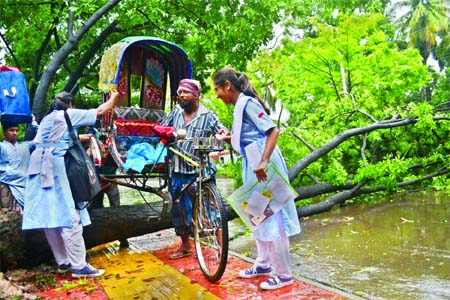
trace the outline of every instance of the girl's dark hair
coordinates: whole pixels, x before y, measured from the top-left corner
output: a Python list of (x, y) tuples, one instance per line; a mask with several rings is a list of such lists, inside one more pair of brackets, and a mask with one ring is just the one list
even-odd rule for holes
[(70, 103), (75, 104), (75, 99), (73, 95), (68, 92), (64, 91), (62, 91), (56, 95), (53, 101), (53, 103), (49, 110), (47, 114), (53, 111), (54, 110), (67, 110), (67, 107), (68, 109)]
[(213, 80), (214, 84), (221, 87), (225, 87), (225, 82), (228, 81), (233, 85), (236, 90), (254, 98), (258, 100), (266, 112), (267, 114), (271, 114), (269, 109), (258, 95), (256, 91), (249, 81), (249, 80), (246, 74), (242, 72), (236, 72), (233, 68), (226, 67), (217, 71), (213, 76)]

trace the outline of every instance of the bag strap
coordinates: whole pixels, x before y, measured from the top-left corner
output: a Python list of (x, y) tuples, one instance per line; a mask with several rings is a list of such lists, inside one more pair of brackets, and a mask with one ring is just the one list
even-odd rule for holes
[(76, 135), (75, 135), (73, 127), (70, 119), (66, 110), (64, 110), (64, 116), (69, 130), (70, 136), (73, 142), (75, 142), (77, 139)]
[[(73, 127), (70, 119), (66, 110), (64, 110), (64, 116), (69, 130), (71, 141), (72, 139), (72, 145), (74, 144), (81, 148), (82, 147), (80, 142), (76, 135), (75, 135)], [(88, 202), (82, 207), (81, 208), (78, 204), (78, 202), (75, 202), (75, 208), (79, 210), (85, 209), (86, 208), (91, 205), (91, 204), (93, 200), (92, 200)]]

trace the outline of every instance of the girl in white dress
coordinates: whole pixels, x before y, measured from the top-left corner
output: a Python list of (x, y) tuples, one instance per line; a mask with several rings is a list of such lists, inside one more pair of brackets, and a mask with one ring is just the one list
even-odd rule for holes
[(79, 210), (75, 206), (65, 168), (64, 155), (69, 147), (70, 137), (63, 111), (67, 111), (74, 129), (84, 126), (93, 126), (98, 118), (111, 110), (121, 97), (117, 92), (113, 93), (109, 101), (105, 102), (95, 109), (84, 110), (75, 108), (75, 98), (67, 92), (61, 92), (56, 96), (51, 111), (41, 120), (34, 142), (36, 148), (31, 155), (28, 171), (28, 180), (26, 188), (22, 229), (43, 229), (58, 266), (58, 271), (62, 273), (72, 270), (72, 277), (94, 277), (103, 275), (104, 270), (94, 268), (86, 262), (86, 250), (84, 240), (82, 235), (84, 226), (91, 224), (88, 212), (86, 208)]
[[(288, 173), (284, 159), (277, 145), (279, 130), (269, 116), (269, 112), (244, 73), (240, 73), (230, 68), (223, 68), (215, 73), (213, 78), (216, 95), (227, 105), (234, 104), (233, 122), (231, 138), (231, 143), (234, 149), (242, 155), (242, 175), (244, 183), (256, 176), (257, 180), (261, 182), (267, 180), (267, 175), (265, 170), (270, 162), (274, 163), (278, 170), (287, 178)], [(261, 289), (277, 289), (292, 284), (293, 279), (289, 263), (289, 236), (300, 233), (300, 225), (296, 210), (294, 200), (286, 202), (282, 209), (262, 223), (253, 231), (256, 242), (258, 256), (251, 268), (239, 272), (240, 278), (251, 278), (261, 276), (272, 276), (260, 284)], [(249, 165), (244, 148), (255, 141), (262, 156), (258, 166), (254, 169)]]

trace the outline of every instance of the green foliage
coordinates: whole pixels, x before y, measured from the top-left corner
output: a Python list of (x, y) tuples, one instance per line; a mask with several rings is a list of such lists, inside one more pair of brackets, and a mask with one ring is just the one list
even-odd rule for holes
[[(438, 83), (434, 91), (433, 103), (438, 105), (440, 101), (445, 100), (449, 101), (450, 99), (450, 68), (447, 68), (444, 74), (437, 76), (436, 80), (434, 81)], [(447, 56), (450, 57), (450, 55)]]
[(207, 108), (215, 113), (219, 118), (224, 125), (224, 126), (230, 130), (231, 130), (231, 126), (233, 121), (233, 106), (227, 106), (223, 103), (221, 99), (219, 99), (213, 95), (212, 91), (209, 92), (209, 93), (204, 96), (201, 100), (202, 104), (204, 104), (206, 108)]
[[(68, 78), (77, 82), (77, 88), (83, 95), (91, 91), (97, 93), (98, 79), (98, 68), (101, 57), (105, 49), (122, 38), (134, 35), (154, 36), (174, 42), (184, 48), (193, 62), (194, 77), (204, 83), (213, 70), (224, 65), (231, 64), (240, 68), (245, 66), (248, 60), (255, 56), (259, 48), (272, 38), (272, 24), (280, 19), (279, 8), (281, 4), (274, 0), (262, 0), (247, 1), (244, 6), (239, 0), (226, 2), (215, 0), (206, 2), (189, 0), (182, 2), (151, 0), (122, 0), (94, 24), (78, 43), (76, 49), (67, 55), (63, 66), (51, 66), (52, 70), (59, 69), (52, 81), (48, 91), (47, 103), (53, 95), (65, 87), (72, 90), (73, 86), (66, 86)], [(37, 2), (30, 0), (7, 0), (6, 4), (0, 6), (0, 27), (19, 64), (27, 79), (31, 97), (33, 98), (41, 77), (51, 64), (55, 54), (68, 41), (70, 36), (83, 28), (89, 18), (109, 1), (103, 0), (94, 2), (86, 0), (63, 2)], [(16, 65), (12, 55), (6, 53), (5, 64)], [(69, 11), (73, 13), (72, 23), (69, 22)], [(72, 31), (68, 24), (73, 24)]]
[[(447, 0), (440, 0), (422, 1), (424, 0), (408, 1), (403, 0), (399, 1), (395, 1), (391, 9), (394, 13), (402, 10), (402, 13), (396, 21), (400, 28), (399, 32), (406, 41), (407, 39), (411, 46), (419, 50), (424, 62), (426, 61), (432, 51), (438, 43), (438, 40), (448, 35), (449, 25), (448, 21), (449, 19), (450, 8)], [(444, 53), (437, 51), (433, 51), (436, 57), (441, 60)]]
[[(357, 127), (368, 121), (349, 114), (356, 109), (364, 110), (377, 119), (386, 117), (387, 109), (379, 109), (380, 105), (388, 109), (407, 104), (408, 100), (406, 96), (407, 92), (416, 90), (427, 82), (426, 70), (421, 64), (420, 54), (413, 50), (398, 51), (393, 43), (389, 43), (388, 37), (382, 30), (385, 20), (380, 16), (369, 17), (343, 17), (339, 27), (332, 27), (316, 24), (320, 35), (316, 38), (308, 38), (298, 42), (286, 41), (282, 49), (271, 54), (273, 60), (278, 62), (278, 67), (272, 72), (278, 97), (283, 99), (283, 103), (291, 113), (288, 125), (324, 128), (329, 128), (331, 122), (337, 129), (351, 126)], [(345, 80), (341, 75), (343, 71), (345, 75)], [(353, 31), (358, 26), (358, 32)]]
[(298, 134), (300, 130), (292, 127), (288, 127), (280, 134), (278, 140), (278, 144), (282, 146), (281, 150), (286, 162), (288, 168), (292, 167), (294, 164), (304, 156), (309, 153), (309, 150), (301, 145), (299, 147), (299, 141), (295, 140), (294, 134)]
[(249, 67), (265, 81), (272, 81), (277, 97), (290, 113), (285, 132), (278, 139), (289, 168), (311, 151), (300, 140), (292, 139), (293, 134), (299, 136), (314, 148), (324, 145), (338, 134), (352, 128), (362, 127), (391, 118), (397, 114), (403, 117), (414, 117), (418, 120), (413, 126), (373, 131), (364, 136), (355, 137), (347, 140), (331, 152), (306, 168), (294, 181), (294, 185), (313, 185), (311, 178), (339, 186), (350, 180), (354, 182), (368, 181), (371, 188), (385, 186), (391, 191), (396, 190), (398, 182), (416, 180), (429, 173), (434, 172), (437, 165), (445, 161), (448, 146), (441, 142), (448, 137), (449, 122), (437, 122), (433, 110), (434, 106), (427, 102), (419, 102), (421, 92), (431, 79), (418, 51), (413, 49), (399, 49), (394, 39), (394, 30), (382, 15), (340, 15), (335, 21), (335, 26), (314, 22), (315, 35), (296, 41), (284, 40), (282, 46), (259, 56)]
[(361, 14), (383, 13), (388, 4), (392, 1), (388, 0), (353, 0), (349, 1), (331, 0), (324, 0), (320, 1), (310, 0), (287, 0), (285, 6), (287, 10), (286, 17), (283, 22), (286, 27), (286, 31), (291, 33), (294, 32), (300, 28), (304, 30), (304, 35), (309, 36), (315, 36), (316, 32), (314, 26), (316, 22), (324, 23), (334, 25), (336, 24), (336, 15), (343, 14), (350, 14), (354, 13)]
[(224, 176), (228, 178), (234, 178), (233, 187), (237, 188), (243, 184), (242, 177), (242, 169), (241, 160), (239, 159), (240, 160), (235, 160), (235, 162), (229, 162), (222, 164), (218, 170), (217, 174), (220, 176)]
[[(72, 79), (78, 82), (69, 87), (81, 91), (77, 97), (77, 107), (84, 108), (97, 106), (100, 100), (97, 89), (99, 61), (105, 49), (124, 37), (134, 35), (154, 36), (172, 41), (185, 49), (193, 63), (194, 77), (202, 82), (203, 103), (215, 112), (229, 129), (232, 123), (232, 107), (226, 107), (211, 91), (210, 75), (213, 71), (227, 65), (246, 71), (260, 94), (266, 96), (271, 107), (277, 99), (290, 116), (283, 126), (278, 143), (290, 168), (314, 149), (326, 144), (338, 134), (352, 128), (363, 127), (395, 117), (415, 117), (418, 121), (412, 126), (373, 131), (347, 140), (332, 151), (307, 167), (294, 181), (294, 185), (312, 185), (317, 181), (341, 185), (350, 180), (356, 182), (369, 181), (372, 189), (383, 184), (391, 190), (398, 189), (397, 182), (419, 179), (429, 173), (437, 172), (448, 161), (450, 124), (445, 106), (437, 110), (436, 105), (450, 100), (450, 71), (438, 73), (425, 67), (423, 58), (433, 53), (442, 69), (449, 65), (449, 52), (448, 21), (441, 17), (448, 15), (448, 8), (438, 9), (445, 1), (397, 1), (398, 5), (409, 8), (401, 30), (383, 16), (388, 0), (316, 1), (285, 0), (213, 1), (122, 0), (100, 19), (77, 44), (76, 48), (65, 57), (63, 66), (52, 66), (52, 60), (59, 49), (70, 40), (70, 35), (82, 29), (88, 19), (109, 1), (104, 0), (39, 3), (31, 0), (6, 0), (5, 5), (0, 6), (0, 27), (28, 81), (32, 98), (43, 76), (49, 69), (56, 71), (48, 91), (47, 102)], [(287, 37), (279, 47), (261, 50), (263, 46), (272, 44), (273, 25), (279, 22), (283, 25)], [(240, 163), (225, 165), (220, 172), (234, 178), (240, 178)], [(448, 188), (448, 176), (442, 176), (432, 182), (433, 188)], [(401, 33), (412, 34), (409, 39), (417, 49), (407, 48), (408, 41)], [(5, 63), (15, 65), (13, 57), (6, 52)], [(69, 22), (69, 12), (73, 13), (73, 23)], [(423, 96), (430, 91), (431, 98)], [(299, 205), (311, 203), (309, 199)]]
[(343, 164), (344, 160), (340, 159), (332, 158), (330, 162), (325, 166), (324, 170), (323, 175), (324, 180), (337, 186), (345, 184), (345, 183), (348, 179), (348, 175), (349, 175), (345, 168)]

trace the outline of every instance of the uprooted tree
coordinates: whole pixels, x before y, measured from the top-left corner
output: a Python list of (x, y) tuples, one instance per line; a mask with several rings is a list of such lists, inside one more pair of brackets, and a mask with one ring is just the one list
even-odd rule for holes
[[(276, 91), (276, 97), (291, 114), (287, 120), (280, 120), (286, 129), (279, 139), (279, 144), (289, 167), (289, 179), (300, 195), (297, 199), (299, 218), (328, 210), (334, 206), (363, 195), (379, 192), (389, 193), (404, 189), (439, 188), (448, 189), (448, 161), (450, 124), (448, 114), (448, 75), (444, 72), (430, 76), (417, 49), (400, 48), (394, 39), (392, 28), (381, 15), (339, 17), (334, 25), (313, 24), (315, 32), (299, 41), (284, 41), (283, 46), (259, 57), (249, 67), (248, 74), (259, 91)], [(146, 204), (115, 208), (96, 209), (91, 212), (93, 224), (85, 228), (86, 247), (157, 231), (171, 226), (168, 216), (158, 218)], [(52, 257), (41, 231), (20, 232), (20, 217), (16, 217), (13, 222), (8, 218), (4, 218), (1, 225), (2, 247), (10, 264), (22, 264), (20, 258), (47, 258)], [(212, 101), (220, 118), (231, 122), (229, 111)], [(425, 96), (430, 86), (433, 92), (431, 100)], [(3, 236), (8, 236), (8, 243), (4, 242)], [(235, 217), (230, 209), (229, 217)]]
[[(90, 211), (92, 224), (84, 228), (84, 238), (88, 248), (105, 243), (117, 240), (121, 240), (167, 229), (172, 227), (170, 214), (161, 201), (148, 204), (125, 205), (120, 207), (94, 209)], [(409, 173), (408, 179), (400, 182), (386, 184), (370, 185), (374, 181), (378, 181), (382, 178), (390, 178), (393, 173), (387, 168), (380, 178), (365, 178), (359, 181), (349, 181), (341, 185), (317, 182), (311, 186), (295, 187), (300, 196), (295, 201), (301, 201), (321, 196), (325, 198), (320, 202), (297, 208), (299, 218), (330, 210), (335, 205), (360, 195), (383, 191), (388, 191), (397, 188), (406, 188), (411, 185), (423, 185), (428, 180), (447, 174), (449, 170), (446, 163), (438, 159), (432, 162), (412, 165), (404, 169)], [(42, 231), (37, 230), (27, 231), (20, 231), (21, 216), (14, 212), (0, 215), (0, 233), (2, 237), (2, 268), (24, 266), (28, 266), (51, 259), (51, 253)], [(366, 138), (368, 133), (402, 128), (415, 127), (420, 120), (416, 117), (401, 118), (397, 115), (393, 118), (375, 123), (364, 127), (349, 129), (337, 135), (330, 141), (321, 147), (314, 149), (307, 155), (298, 161), (289, 171), (290, 180), (294, 181), (310, 166), (317, 161), (325, 159), (330, 152), (338, 151), (340, 145), (345, 142), (356, 137)], [(227, 206), (228, 219), (232, 219), (238, 216)], [(417, 176), (413, 175), (414, 171), (420, 169), (428, 170), (426, 174)]]

